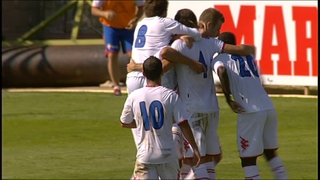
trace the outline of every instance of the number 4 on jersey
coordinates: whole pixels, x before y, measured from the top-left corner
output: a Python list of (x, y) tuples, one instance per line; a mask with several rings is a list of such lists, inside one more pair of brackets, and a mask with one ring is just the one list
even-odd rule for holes
[[(200, 50), (199, 58), (199, 62), (202, 63), (205, 67), (207, 70), (207, 65), (203, 56), (202, 52)], [(204, 72), (203, 74), (203, 78), (207, 78), (207, 72)]]

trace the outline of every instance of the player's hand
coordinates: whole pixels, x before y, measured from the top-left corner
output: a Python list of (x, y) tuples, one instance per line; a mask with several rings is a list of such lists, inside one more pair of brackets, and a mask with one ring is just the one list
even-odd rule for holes
[(191, 48), (192, 48), (194, 40), (195, 39), (188, 35), (183, 35), (179, 38), (182, 39), (190, 49)]
[(242, 114), (246, 112), (245, 111), (243, 107), (238, 103), (235, 101), (229, 101), (228, 103), (229, 105), (233, 111), (234, 112), (238, 114)]
[(112, 20), (116, 17), (116, 13), (115, 12), (111, 10), (106, 10), (108, 11), (104, 11), (104, 18), (106, 18), (108, 20)]
[(189, 67), (197, 74), (199, 74), (207, 71), (206, 67), (201, 63), (197, 61), (193, 61), (195, 62)]
[(132, 59), (131, 59), (129, 63), (127, 65), (127, 71), (128, 73), (133, 71), (136, 69), (134, 69), (136, 65), (135, 61)]
[(124, 28), (130, 30), (131, 30), (135, 28), (138, 22), (138, 18), (137, 20), (136, 18), (132, 20), (128, 23), (127, 27)]

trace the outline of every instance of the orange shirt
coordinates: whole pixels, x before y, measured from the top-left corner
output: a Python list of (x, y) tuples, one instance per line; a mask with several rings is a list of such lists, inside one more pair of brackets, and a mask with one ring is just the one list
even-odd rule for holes
[(128, 0), (124, 1), (114, 0), (105, 0), (105, 1), (100, 7), (96, 7), (104, 10), (112, 10), (114, 11), (116, 15), (114, 19), (112, 20), (108, 20), (104, 18), (100, 17), (100, 21), (105, 25), (115, 28), (125, 28), (131, 20), (135, 18), (136, 12), (136, 5), (135, 0)]

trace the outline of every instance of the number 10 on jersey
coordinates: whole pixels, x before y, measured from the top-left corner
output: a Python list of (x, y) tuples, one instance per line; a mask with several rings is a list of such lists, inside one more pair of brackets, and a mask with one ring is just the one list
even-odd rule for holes
[(151, 120), (152, 127), (155, 129), (159, 129), (163, 126), (164, 120), (164, 111), (163, 106), (161, 102), (156, 100), (151, 103), (149, 107), (149, 114), (147, 113), (146, 104), (144, 101), (139, 103), (140, 107), (141, 115), (143, 119), (143, 124), (145, 131), (151, 130), (150, 129), (150, 123), (149, 123)]

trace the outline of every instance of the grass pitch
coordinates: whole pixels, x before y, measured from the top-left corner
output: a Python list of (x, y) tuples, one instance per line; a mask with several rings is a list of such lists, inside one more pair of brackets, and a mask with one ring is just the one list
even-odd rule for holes
[[(2, 175), (3, 179), (130, 179), (133, 170), (136, 150), (133, 141), (131, 131), (120, 127), (119, 118), (126, 96), (116, 97), (103, 93), (61, 93), (13, 92), (2, 92), (2, 99)], [(272, 98), (277, 109), (279, 120), (279, 154), (285, 165), (290, 179), (318, 179), (318, 140), (317, 136), (318, 124), (318, 99), (288, 98)], [(223, 97), (218, 97), (221, 109), (220, 116), (219, 132), (223, 155), (222, 160), (216, 169), (218, 179), (243, 179), (244, 175), (239, 161), (236, 145), (236, 115), (230, 110)], [(273, 179), (272, 175), (266, 162), (261, 156), (258, 161), (262, 179)]]

